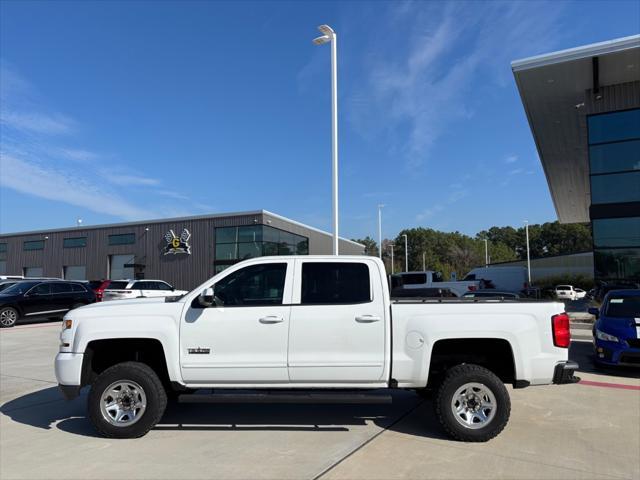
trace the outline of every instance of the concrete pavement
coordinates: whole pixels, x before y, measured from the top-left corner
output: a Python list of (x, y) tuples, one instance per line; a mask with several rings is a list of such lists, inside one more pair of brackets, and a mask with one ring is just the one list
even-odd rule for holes
[[(0, 479), (13, 478), (227, 478), (234, 479), (257, 478), (506, 478), (640, 478), (640, 379), (637, 371), (596, 371), (589, 361), (591, 346), (589, 341), (575, 341), (570, 354), (581, 363), (588, 384), (534, 387), (512, 392), (512, 413), (510, 423), (502, 434), (486, 444), (467, 444), (450, 441), (442, 433), (433, 416), (431, 403), (410, 392), (395, 392), (393, 405), (193, 405), (171, 405), (160, 425), (140, 440), (108, 440), (96, 436), (85, 416), (86, 394), (71, 402), (64, 401), (55, 386), (52, 364), (57, 349), (59, 324), (36, 324), (0, 331)], [(630, 388), (610, 387), (605, 384), (622, 385)]]

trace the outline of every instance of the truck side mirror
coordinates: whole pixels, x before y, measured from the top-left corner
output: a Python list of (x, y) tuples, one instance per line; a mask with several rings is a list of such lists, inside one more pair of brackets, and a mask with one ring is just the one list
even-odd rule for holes
[(215, 304), (214, 296), (214, 292), (213, 288), (205, 288), (200, 294), (198, 298), (198, 301), (201, 306), (206, 307), (210, 307)]
[(596, 320), (599, 316), (599, 309), (595, 307), (591, 307), (589, 308), (588, 309), (588, 313), (595, 316), (596, 318)]

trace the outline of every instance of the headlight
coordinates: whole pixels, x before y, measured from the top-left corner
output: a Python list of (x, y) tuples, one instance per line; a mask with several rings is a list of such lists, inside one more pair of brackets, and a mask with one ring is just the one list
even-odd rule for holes
[(615, 336), (608, 334), (597, 329), (596, 330), (596, 337), (601, 340), (605, 341), (614, 342), (619, 342), (619, 339)]

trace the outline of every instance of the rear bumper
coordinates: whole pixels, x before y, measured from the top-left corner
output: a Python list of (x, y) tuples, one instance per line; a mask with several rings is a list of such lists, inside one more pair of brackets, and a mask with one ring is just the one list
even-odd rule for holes
[(570, 361), (565, 361), (557, 364), (554, 370), (553, 383), (556, 384), (568, 384), (580, 382), (580, 378), (574, 375), (575, 371), (580, 367), (576, 362)]

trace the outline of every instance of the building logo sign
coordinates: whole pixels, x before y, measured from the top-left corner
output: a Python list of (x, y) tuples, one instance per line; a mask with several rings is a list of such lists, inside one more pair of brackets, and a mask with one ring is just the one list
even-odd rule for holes
[(179, 237), (175, 234), (173, 230), (169, 230), (164, 237), (167, 243), (164, 249), (164, 254), (176, 254), (180, 253), (185, 254), (191, 254), (191, 247), (188, 241), (191, 236), (190, 232), (184, 227)]

